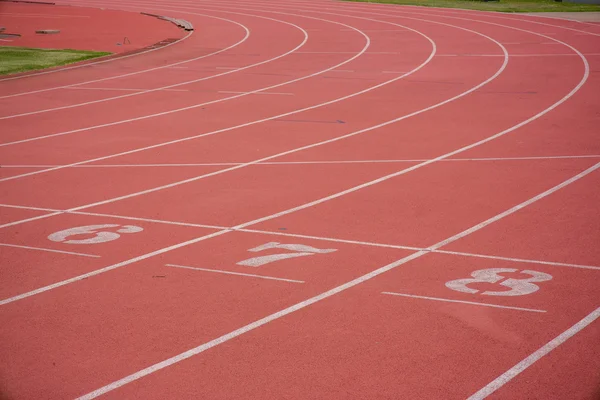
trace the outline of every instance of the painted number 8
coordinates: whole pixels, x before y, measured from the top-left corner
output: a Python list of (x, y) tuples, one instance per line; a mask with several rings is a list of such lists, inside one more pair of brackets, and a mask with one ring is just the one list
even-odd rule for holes
[(469, 284), (478, 283), (499, 283), (499, 285), (512, 289), (503, 291), (484, 291), (479, 294), (483, 295), (500, 296), (517, 296), (530, 294), (539, 290), (539, 286), (532, 282), (541, 282), (551, 280), (552, 276), (546, 273), (529, 270), (522, 270), (521, 273), (531, 275), (531, 277), (523, 279), (509, 278), (507, 279), (499, 273), (510, 273), (519, 272), (519, 269), (495, 268), (488, 269), (478, 270), (471, 273), (472, 278), (460, 279), (447, 282), (445, 286), (453, 290), (462, 292), (475, 294), (481, 291), (468, 287)]

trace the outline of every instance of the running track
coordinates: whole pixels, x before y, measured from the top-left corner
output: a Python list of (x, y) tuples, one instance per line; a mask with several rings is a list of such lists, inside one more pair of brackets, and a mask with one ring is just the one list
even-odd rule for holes
[(596, 399), (600, 382), (599, 274), (600, 118), (600, 26), (554, 19), (464, 11), (324, 1), (218, 1), (73, 0), (62, 4), (149, 12), (189, 19), (197, 30), (185, 40), (159, 50), (91, 66), (0, 81), (0, 112), (2, 299), (0, 387), (5, 398), (198, 398), (561, 399)]

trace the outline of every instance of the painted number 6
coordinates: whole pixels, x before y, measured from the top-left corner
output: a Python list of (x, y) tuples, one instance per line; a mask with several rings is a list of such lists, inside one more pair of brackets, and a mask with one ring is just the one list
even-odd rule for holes
[[(104, 225), (93, 225), (71, 228), (54, 233), (48, 236), (48, 239), (55, 242), (60, 242), (68, 244), (94, 244), (107, 242), (115, 240), (119, 238), (121, 233), (136, 233), (144, 230), (143, 228), (131, 225), (106, 224)], [(73, 239), (67, 240), (70, 236), (77, 235), (88, 235), (91, 234), (95, 234), (94, 237), (83, 239)], [(106, 231), (104, 229), (121, 227), (120, 229), (116, 229), (116, 232), (110, 231)]]
[(472, 278), (460, 279), (447, 282), (445, 286), (453, 290), (462, 292), (475, 294), (481, 291), (468, 287), (469, 284), (478, 283), (498, 283), (499, 285), (512, 289), (501, 291), (484, 291), (479, 294), (483, 295), (502, 296), (517, 296), (530, 294), (536, 292), (540, 288), (534, 282), (541, 282), (551, 280), (552, 276), (545, 273), (529, 270), (522, 270), (521, 273), (530, 275), (530, 278), (521, 279), (509, 278), (507, 279), (499, 273), (511, 273), (518, 272), (518, 269), (496, 268), (478, 270), (471, 273)]

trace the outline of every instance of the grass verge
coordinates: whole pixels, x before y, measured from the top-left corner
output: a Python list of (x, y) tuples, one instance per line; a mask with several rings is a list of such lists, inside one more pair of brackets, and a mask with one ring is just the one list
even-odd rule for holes
[(99, 52), (72, 50), (68, 49), (64, 50), (54, 50), (5, 46), (0, 48), (0, 75), (4, 75), (29, 71), (64, 65), (111, 54), (104, 52)]
[(486, 11), (517, 12), (572, 12), (595, 11), (600, 12), (600, 5), (584, 4), (579, 4), (564, 2), (557, 2), (553, 0), (505, 0), (484, 2), (480, 0), (347, 0), (349, 1), (379, 3), (406, 5), (412, 5), (447, 8), (456, 8)]

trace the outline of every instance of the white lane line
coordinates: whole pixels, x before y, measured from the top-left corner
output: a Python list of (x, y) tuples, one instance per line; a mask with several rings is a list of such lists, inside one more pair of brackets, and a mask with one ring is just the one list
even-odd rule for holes
[(0, 168), (53, 168), (57, 167), (76, 168), (115, 168), (144, 167), (148, 168), (155, 167), (188, 167), (211, 166), (225, 166), (240, 165), (243, 163), (191, 163), (189, 164), (183, 163), (181, 164), (88, 164), (71, 166), (67, 164), (43, 165), (0, 165)]
[[(270, 231), (244, 228), (238, 229), (229, 226), (219, 225), (211, 225), (174, 221), (128, 216), (113, 214), (79, 211), (68, 212), (64, 210), (4, 204), (0, 204), (1, 207), (73, 214), (77, 215), (96, 216), (129, 220), (171, 225), (213, 229), (220, 230), (227, 230), (268, 235), (309, 239), (330, 242), (352, 244), (364, 246), (419, 251), (428, 249), (419, 247), (400, 245), (336, 238), (277, 231)], [(525, 263), (563, 267), (568, 267), (593, 270), (600, 270), (600, 266), (576, 264), (550, 261), (518, 258), (468, 252), (441, 250), (437, 249), (430, 252), (450, 255), (488, 259), (520, 263)]]
[(324, 51), (298, 51), (300, 52), (296, 52), (296, 54), (356, 54), (352, 52), (332, 52), (328, 51), (322, 52)]
[(480, 254), (456, 251), (440, 250), (434, 250), (431, 252), (443, 254), (462, 256), (479, 258), (490, 259), (520, 263), (527, 263), (562, 267), (579, 268), (579, 269), (600, 270), (600, 266), (587, 265), (567, 263), (538, 260), (518, 258), (512, 257), (505, 257), (501, 256)]
[[(296, 52), (296, 54), (352, 54), (352, 52), (344, 52), (324, 51), (302, 51), (300, 52)], [(385, 54), (400, 55), (404, 53), (394, 52), (368, 52), (365, 54)], [(326, 13), (320, 13), (323, 14), (328, 14)]]
[[(277, 22), (294, 27), (302, 32), (304, 37), (300, 44), (288, 51), (275, 57), (229, 71), (165, 86), (133, 93), (96, 100), (28, 112), (17, 114), (8, 115), (0, 117), (0, 120), (9, 119), (68, 109), (120, 99), (126, 98), (187, 85), (207, 80), (237, 72), (272, 62), (293, 53), (297, 50), (304, 46), (308, 39), (308, 33), (298, 26), (292, 23), (267, 17), (247, 14), (228, 12), (231, 13), (260, 18)], [(132, 119), (133, 120), (138, 120), (196, 108), (209, 104), (220, 102), (230, 98), (227, 98), (172, 110), (166, 112), (158, 113)], [(11, 142), (0, 144), (0, 146), (4, 146), (32, 141), (50, 137), (60, 136), (68, 133), (72, 133), (90, 129), (91, 128), (87, 128), (47, 135)], [(223, 52), (238, 45), (239, 43), (209, 54), (195, 58), (194, 61), (203, 58)], [(242, 40), (243, 43), (250, 35), (250, 31), (245, 26), (246, 35)], [(188, 59), (186, 62), (192, 61)], [(99, 126), (106, 126), (106, 124)]]
[[(392, 29), (368, 29), (363, 31), (367, 32), (407, 32), (406, 30)], [(346, 29), (340, 29), (340, 31), (349, 31)]]
[(45, 248), (27, 246), (5, 243), (0, 243), (0, 246), (9, 247), (20, 248), (24, 249), (40, 251), (65, 254), (80, 256), (96, 258), (98, 258), (101, 256), (90, 254), (73, 252), (57, 250)]
[(508, 306), (504, 306), (495, 304), (478, 302), (466, 301), (443, 298), (432, 297), (407, 294), (394, 292), (382, 292), (382, 294), (406, 297), (420, 299), (424, 299), (436, 301), (467, 304), (481, 306), (497, 308), (508, 309), (533, 312), (543, 313), (547, 312), (544, 310), (534, 309), (518, 307)]
[(56, 212), (28, 218), (7, 223), (0, 225), (0, 228), (5, 228), (18, 225), (25, 223), (34, 221), (51, 217), (59, 215), (65, 213), (62, 211), (58, 211), (60, 212)]
[(509, 382), (536, 362), (545, 356), (596, 320), (600, 317), (600, 306), (586, 316), (581, 320), (531, 354), (484, 387), (467, 399), (470, 400), (481, 400), (487, 397)]
[[(430, 253), (429, 251), (418, 251), (405, 257), (320, 294), (310, 298), (244, 326), (217, 338), (150, 366), (104, 386), (77, 399), (86, 400), (92, 399), (165, 368), (201, 353), (211, 348), (235, 338), (266, 324), (332, 296), (374, 278), (399, 266)], [(535, 197), (536, 201), (545, 196), (565, 186), (565, 183), (580, 179), (600, 167), (600, 162), (593, 167)], [(429, 247), (433, 248), (443, 246), (450, 238)], [(527, 200), (519, 209), (529, 205), (533, 201)], [(495, 221), (509, 214), (501, 213), (499, 218), (491, 218)], [(478, 229), (482, 228), (484, 224), (477, 224)], [(469, 235), (475, 230), (467, 230)]]
[[(503, 55), (501, 54), (438, 54), (439, 57), (503, 57)], [(512, 56), (514, 54), (511, 54), (511, 58)]]
[(287, 282), (298, 283), (305, 283), (304, 281), (282, 278), (270, 276), (251, 274), (234, 272), (230, 271), (212, 269), (208, 269), (195, 267), (184, 266), (175, 264), (166, 264), (166, 266), (178, 268), (194, 270), (206, 272), (211, 272), (232, 275), (249, 277), (258, 278), (269, 280), (283, 281)]
[(66, 18), (64, 17), (73, 18), (90, 18), (90, 16), (76, 15), (71, 15), (49, 14), (44, 14), (22, 13), (0, 13), (0, 15), (10, 16), (25, 17), (36, 17), (57, 18)]
[[(51, 168), (58, 167), (81, 168), (109, 168), (152, 167), (187, 167), (210, 166), (233, 166), (245, 164), (240, 162), (222, 162), (220, 163), (182, 163), (160, 164), (90, 164), (70, 166), (69, 164), (58, 164), (48, 165), (44, 164), (36, 165), (26, 164), (0, 165), (0, 168)], [(427, 161), (431, 159), (398, 159), (394, 160), (361, 160), (311, 161), (284, 161), (260, 162), (255, 165), (293, 165), (350, 164), (405, 163), (411, 163)], [(600, 158), (600, 155), (569, 155), (565, 156), (542, 156), (520, 157), (459, 158), (452, 158), (440, 160), (440, 162), (461, 162), (484, 161), (516, 161), (568, 159), (587, 159)]]
[[(146, 89), (122, 88), (109, 88), (87, 87), (79, 87), (74, 86), (72, 87), (65, 87), (65, 89), (72, 90), (89, 90), (112, 91), (127, 91), (140, 92), (148, 90)], [(160, 91), (183, 92), (187, 92), (190, 90), (188, 89), (161, 89)]]
[(271, 92), (247, 92), (227, 91), (220, 91), (217, 93), (232, 94), (246, 94), (265, 95), (285, 95), (292, 96), (295, 94), (293, 93)]

